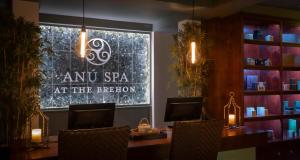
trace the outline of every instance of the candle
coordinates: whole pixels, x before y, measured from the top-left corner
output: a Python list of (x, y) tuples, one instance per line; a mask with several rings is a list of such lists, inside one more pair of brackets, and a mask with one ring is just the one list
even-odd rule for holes
[(38, 143), (42, 142), (42, 135), (41, 137), (42, 130), (40, 129), (32, 129), (32, 142)]
[(235, 114), (229, 114), (229, 119), (228, 124), (231, 125), (236, 125), (236, 118)]

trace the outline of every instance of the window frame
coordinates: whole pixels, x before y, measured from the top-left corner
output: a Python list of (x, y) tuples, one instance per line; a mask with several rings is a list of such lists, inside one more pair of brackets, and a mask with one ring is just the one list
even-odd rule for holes
[[(153, 94), (153, 70), (152, 65), (153, 67), (153, 61), (152, 54), (154, 54), (153, 51), (153, 32), (151, 31), (135, 30), (125, 29), (115, 28), (111, 28), (95, 26), (85, 26), (87, 30), (90, 29), (95, 30), (99, 30), (120, 32), (137, 33), (148, 34), (150, 38), (149, 39), (149, 51), (148, 55), (149, 59), (149, 84), (150, 82), (149, 89), (149, 103), (145, 104), (135, 104), (127, 105), (129, 104), (120, 105), (116, 103), (116, 108), (124, 109), (125, 108), (148, 108), (152, 107)], [(83, 26), (78, 25), (66, 24), (54, 23), (44, 22), (40, 22), (39, 25), (39, 27), (43, 25), (46, 26), (62, 27), (71, 28), (77, 28), (79, 29)], [(69, 105), (59, 107), (41, 108), (42, 110), (49, 111), (65, 111), (69, 109)], [(40, 104), (41, 106), (41, 101)]]

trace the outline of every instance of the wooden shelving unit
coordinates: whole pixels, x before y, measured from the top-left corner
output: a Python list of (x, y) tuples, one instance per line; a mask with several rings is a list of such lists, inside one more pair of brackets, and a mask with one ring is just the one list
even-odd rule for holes
[(267, 41), (259, 40), (252, 40), (244, 39), (244, 43), (250, 44), (265, 45), (279, 46), (281, 44), (278, 42)]
[[(269, 109), (270, 114), (266, 116), (248, 117), (244, 117), (245, 124), (253, 127), (258, 126), (265, 126), (265, 129), (273, 129), (277, 140), (285, 140), (287, 129), (288, 128), (287, 119), (298, 119), (296, 123), (300, 123), (300, 113), (296, 113), (286, 114), (282, 105), (284, 101), (288, 101), (290, 106), (293, 105), (293, 101), (300, 100), (300, 90), (293, 89), (289, 90), (283, 90), (282, 84), (287, 83), (292, 79), (300, 80), (300, 66), (290, 64), (295, 62), (294, 57), (299, 56), (300, 61), (300, 44), (296, 42), (293, 42), (289, 39), (284, 39), (284, 37), (292, 38), (296, 39), (298, 34), (300, 40), (300, 33), (296, 33), (292, 34), (295, 29), (286, 26), (286, 21), (281, 19), (277, 21), (265, 21), (264, 18), (250, 17), (242, 17), (243, 37), (256, 31), (263, 33), (262, 37), (269, 35), (273, 35), (273, 41), (264, 41), (264, 39), (256, 40), (243, 39), (242, 44), (243, 58), (269, 59), (277, 63), (270, 66), (254, 65), (244, 65), (244, 78), (248, 76), (257, 76), (259, 81), (267, 82), (267, 87), (266, 91), (244, 90), (244, 111), (248, 105), (252, 107), (260, 106), (264, 106)], [(249, 85), (245, 78), (246, 85)], [(288, 43), (284, 41), (290, 41)], [(289, 63), (289, 65), (285, 64)]]
[(300, 94), (300, 91), (296, 90), (291, 90), (289, 91), (282, 91), (284, 95), (293, 94)]
[(258, 121), (273, 120), (279, 119), (283, 116), (281, 115), (275, 115), (269, 114), (271, 115), (263, 116), (248, 117), (245, 116), (244, 118), (244, 122), (251, 122)]
[(281, 91), (276, 91), (268, 90), (270, 91), (267, 90), (265, 91), (244, 91), (244, 95), (249, 95), (247, 96), (252, 95), (280, 95), (281, 93)]
[[(294, 27), (300, 27), (300, 23), (295, 23), (283, 18), (263, 16), (261, 15), (241, 13), (227, 17), (214, 19), (208, 21), (205, 26), (209, 37), (211, 37), (215, 44), (211, 49), (209, 58), (214, 60), (214, 67), (211, 73), (212, 80), (209, 81), (208, 102), (207, 112), (213, 117), (219, 119), (224, 119), (223, 107), (228, 101), (228, 93), (233, 90), (236, 94), (236, 102), (244, 113), (242, 115), (242, 124), (255, 130), (272, 130), (274, 134), (274, 139), (269, 141), (272, 142), (271, 149), (262, 148), (263, 152), (258, 149), (258, 154), (262, 153), (268, 156), (263, 159), (272, 159), (270, 155), (274, 153), (273, 144), (284, 144), (288, 150), (290, 146), (285, 144), (295, 141), (299, 141), (299, 138), (291, 139), (286, 139), (288, 127), (288, 119), (296, 119), (298, 128), (300, 126), (300, 113), (289, 114), (285, 114), (283, 105), (283, 101), (289, 101), (289, 106), (293, 106), (295, 101), (300, 99), (300, 91), (294, 88), (284, 91), (282, 83), (286, 84), (290, 83), (290, 79), (300, 80), (300, 61), (300, 44), (300, 30)], [(269, 116), (259, 117), (247, 117), (244, 115), (248, 106), (254, 107), (261, 106), (265, 106), (269, 112)], [(257, 82), (266, 82), (266, 91), (257, 91), (243, 80), (248, 78), (247, 75), (257, 75)], [(250, 58), (260, 61), (269, 58), (272, 63), (269, 67), (258, 63), (254, 65)], [(267, 35), (273, 35), (272, 39), (265, 39)], [(254, 36), (254, 30), (257, 35), (257, 30), (261, 30), (258, 35)], [(300, 134), (297, 127), (298, 138)], [(247, 65), (248, 60), (251, 65)], [(278, 159), (276, 154), (274, 159)], [(292, 39), (284, 39), (288, 37)]]
[(279, 70), (282, 68), (278, 66), (256, 66), (246, 65), (245, 64), (244, 69), (255, 70)]
[(262, 121), (269, 120), (285, 119), (298, 118), (300, 118), (300, 113), (295, 113), (291, 114), (277, 114), (279, 115), (271, 114), (266, 116), (262, 116), (248, 117), (245, 116), (244, 118), (244, 122)]
[(283, 42), (282, 45), (288, 47), (300, 47), (300, 43), (289, 43)]
[(291, 67), (283, 66), (282, 69), (284, 71), (299, 71), (300, 69), (300, 67), (293, 66)]

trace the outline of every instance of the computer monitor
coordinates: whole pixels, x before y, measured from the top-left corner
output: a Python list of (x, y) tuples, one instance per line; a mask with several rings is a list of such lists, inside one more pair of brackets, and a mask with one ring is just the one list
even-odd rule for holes
[(164, 121), (166, 122), (175, 121), (179, 121), (196, 120), (201, 118), (202, 108), (202, 97), (182, 97), (178, 98), (168, 98), (167, 101), (165, 114)]
[(68, 129), (89, 129), (94, 128), (111, 127), (113, 126), (114, 116), (115, 107), (115, 103), (105, 103), (101, 104), (86, 104), (70, 105), (69, 108)]

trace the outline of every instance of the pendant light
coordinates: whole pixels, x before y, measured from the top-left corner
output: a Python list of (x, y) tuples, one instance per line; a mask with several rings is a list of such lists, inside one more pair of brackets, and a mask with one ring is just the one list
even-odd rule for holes
[(197, 42), (193, 41), (191, 43), (191, 60), (192, 64), (195, 64), (196, 60), (196, 43)]
[[(191, 63), (194, 64), (196, 63), (196, 48), (195, 35), (193, 35), (191, 41)], [(193, 9), (192, 22), (192, 26), (193, 34), (195, 34), (194, 27), (194, 16), (195, 4), (195, 0), (193, 0)]]
[(80, 34), (80, 57), (83, 58), (85, 57), (85, 49), (86, 39), (87, 33), (86, 35), (85, 20), (84, 16), (85, 9), (84, 11), (85, 7), (85, 0), (83, 0), (82, 3), (83, 3), (82, 6), (83, 15), (82, 16), (82, 20), (83, 22)]

